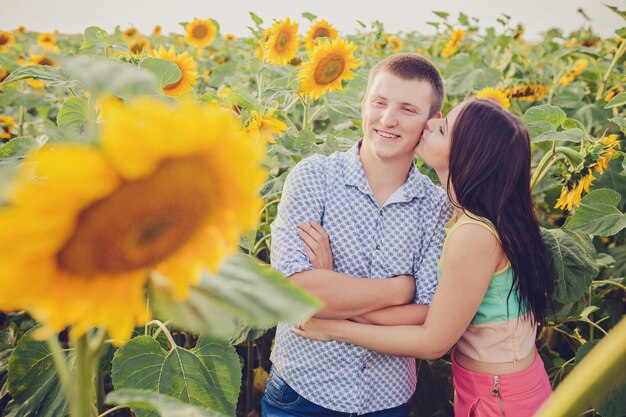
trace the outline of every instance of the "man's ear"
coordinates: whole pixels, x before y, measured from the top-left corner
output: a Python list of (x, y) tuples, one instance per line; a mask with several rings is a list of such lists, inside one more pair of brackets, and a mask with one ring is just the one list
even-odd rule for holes
[(432, 118), (440, 119), (442, 118), (442, 114), (443, 113), (439, 112)]

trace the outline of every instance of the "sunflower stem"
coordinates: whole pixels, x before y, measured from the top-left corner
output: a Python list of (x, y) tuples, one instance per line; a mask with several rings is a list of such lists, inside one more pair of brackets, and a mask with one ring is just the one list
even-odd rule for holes
[(245, 415), (248, 415), (253, 408), (253, 395), (254, 377), (253, 368), (254, 370), (253, 357), (253, 350), (252, 341), (248, 340), (246, 343), (247, 351), (247, 361), (246, 384), (246, 410)]
[(76, 368), (75, 401), (71, 406), (71, 417), (88, 417), (96, 415), (93, 404), (94, 394), (93, 390), (94, 382), (95, 361), (91, 351), (87, 334), (84, 334), (75, 341), (76, 354), (75, 359)]
[(47, 343), (52, 355), (53, 360), (64, 392), (67, 400), (70, 404), (74, 402), (74, 392), (71, 381), (71, 373), (66, 358), (66, 356), (58, 340), (58, 336), (56, 334), (47, 340)]
[(303, 112), (303, 123), (302, 130), (310, 130), (310, 121), (309, 117), (310, 111), (310, 100), (308, 97), (304, 97), (302, 98), (304, 111)]
[(550, 151), (544, 155), (544, 156), (533, 173), (530, 184), (531, 193), (539, 183), (544, 176), (552, 165), (554, 161), (555, 155), (555, 149), (553, 146)]
[(128, 408), (128, 406), (124, 405), (118, 405), (98, 415), (98, 417), (104, 417), (117, 411), (123, 409)]
[(598, 89), (596, 93), (596, 100), (601, 99), (604, 95), (605, 89), (606, 87), (606, 83), (617, 63), (621, 57), (626, 51), (626, 39), (621, 42), (621, 44), (617, 49), (612, 61), (609, 66), (607, 70), (602, 78)]
[(154, 324), (158, 326), (164, 333), (168, 339), (169, 342), (172, 348), (176, 347), (177, 345), (173, 339), (171, 335), (171, 334), (167, 328), (161, 321), (157, 320), (153, 320), (148, 323), (148, 325)]

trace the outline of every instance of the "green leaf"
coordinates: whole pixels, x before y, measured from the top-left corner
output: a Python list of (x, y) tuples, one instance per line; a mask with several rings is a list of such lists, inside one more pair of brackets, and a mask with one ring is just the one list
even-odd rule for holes
[(45, 138), (17, 137), (12, 139), (8, 142), (0, 146), (0, 158), (19, 157), (23, 156), (32, 148), (36, 146), (41, 147), (45, 142)]
[(561, 126), (564, 129), (579, 129), (584, 132), (585, 130), (584, 126), (577, 120), (575, 119), (570, 118), (566, 118), (563, 122)]
[(541, 229), (543, 239), (546, 246), (550, 268), (554, 281), (554, 290), (553, 297), (557, 302), (566, 303), (577, 301), (585, 292), (599, 271), (597, 264), (594, 259), (596, 252), (588, 236), (582, 233), (558, 229), (545, 229)]
[(599, 236), (611, 236), (626, 228), (626, 217), (616, 207), (621, 199), (621, 195), (617, 192), (609, 189), (596, 189), (583, 197), (579, 206), (573, 215), (569, 217), (565, 223), (564, 227), (571, 230), (583, 232)]
[(211, 410), (207, 410), (197, 406), (184, 403), (170, 396), (139, 389), (123, 389), (114, 391), (107, 396), (106, 401), (108, 404), (119, 405), (127, 405), (134, 409), (147, 409), (152, 410), (152, 415), (163, 417), (225, 417), (225, 415)]
[(61, 387), (60, 380), (55, 367), (51, 352), (49, 351), (47, 343), (33, 340), (31, 330), (23, 335), (18, 342), (9, 360), (8, 369), (8, 378), (9, 390), (12, 397), (11, 413), (4, 415), (31, 415), (41, 417), (54, 417), (67, 414), (69, 408)]
[[(226, 366), (224, 361), (211, 365), (213, 360), (209, 355), (217, 350), (202, 353), (203, 358), (211, 367), (212, 374), (209, 369), (196, 353), (175, 345), (169, 352), (165, 351), (156, 340), (149, 336), (139, 336), (132, 339), (115, 353), (112, 364), (112, 380), (116, 389), (145, 389), (171, 396), (186, 403), (198, 405), (229, 415), (234, 415), (237, 397), (232, 402), (232, 390), (238, 390), (238, 386), (233, 388), (227, 385), (233, 380), (219, 381), (219, 373), (215, 373), (218, 367), (223, 375), (225, 371), (231, 371)], [(153, 415), (145, 409), (135, 409), (135, 413), (140, 417)], [(238, 367), (233, 372), (240, 372)], [(221, 383), (227, 390), (222, 390)]]
[(145, 69), (155, 74), (159, 82), (160, 87), (163, 88), (168, 85), (179, 81), (182, 77), (182, 72), (176, 63), (160, 58), (153, 58), (147, 57), (142, 59), (139, 65), (140, 68)]
[(566, 119), (566, 115), (564, 111), (558, 107), (549, 105), (541, 105), (529, 108), (523, 115), (522, 120), (529, 130), (531, 138), (542, 135), (547, 132), (555, 131)]
[(74, 138), (82, 136), (89, 116), (89, 106), (87, 100), (81, 97), (69, 97), (63, 104), (57, 116), (57, 124), (60, 129), (69, 136)]
[(75, 81), (71, 80), (61, 67), (38, 65), (33, 65), (19, 68), (10, 73), (10, 75), (0, 83), (0, 86), (26, 79), (35, 79), (43, 81), (54, 87), (62, 87), (64, 88), (75, 87)]
[(85, 56), (65, 57), (62, 61), (68, 73), (79, 82), (95, 97), (105, 95), (114, 95), (126, 99), (141, 95), (159, 95), (158, 81), (155, 75), (150, 71), (139, 69), (135, 65), (111, 60), (104, 60)]
[(608, 102), (604, 108), (606, 109), (614, 107), (620, 106), (626, 103), (626, 92), (621, 92), (614, 97)]
[(240, 321), (244, 321), (247, 326), (258, 328), (268, 328), (274, 326), (279, 322), (293, 322), (308, 318), (319, 309), (320, 303), (276, 271), (261, 265), (253, 257), (238, 255), (226, 260), (217, 275), (204, 274), (197, 286), (191, 287), (189, 296), (187, 300), (176, 302), (171, 299), (171, 291), (165, 279), (151, 279), (151, 291), (157, 312), (171, 320), (178, 327), (197, 333), (228, 339), (238, 331)]
[(498, 84), (501, 78), (501, 73), (498, 69), (489, 67), (479, 68), (472, 68), (470, 67), (457, 72), (450, 76), (446, 81), (446, 93), (451, 96), (465, 96), (468, 91), (477, 91), (484, 88)]
[(448, 18), (449, 14), (449, 13), (441, 11), (433, 11), (434, 14), (445, 20)]
[(607, 4), (607, 7), (619, 15), (626, 20), (626, 11), (624, 10), (622, 10), (617, 7), (613, 6), (608, 6)]
[(259, 16), (252, 12), (249, 12), (250, 15), (253, 20), (257, 26), (258, 26), (262, 25), (263, 21), (263, 19), (259, 17)]
[[(549, 131), (536, 136), (532, 139), (532, 143), (551, 142), (555, 141), (558, 142), (563, 142), (580, 143), (585, 134), (584, 135), (584, 131), (578, 128), (575, 128), (562, 131)], [(542, 128), (548, 128), (549, 122), (547, 126), (544, 122), (534, 126), (537, 130), (539, 125)]]
[(80, 49), (85, 49), (93, 47), (108, 47), (109, 34), (104, 30), (99, 27), (95, 26), (90, 26), (85, 29), (83, 36), (84, 39)]
[(302, 17), (303, 17), (311, 22), (313, 22), (317, 17), (317, 16), (313, 14), (308, 12), (304, 12), (303, 14), (302, 12)]

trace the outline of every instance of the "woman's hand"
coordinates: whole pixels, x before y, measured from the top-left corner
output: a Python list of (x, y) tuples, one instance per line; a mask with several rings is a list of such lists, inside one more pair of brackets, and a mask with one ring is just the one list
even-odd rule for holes
[(327, 341), (334, 340), (333, 333), (334, 335), (337, 328), (346, 320), (329, 320), (312, 318), (300, 323), (297, 326), (290, 329), (296, 335), (310, 339), (320, 341)]
[(308, 224), (303, 222), (298, 224), (297, 231), (302, 240), (310, 262), (317, 269), (321, 269), (334, 270), (333, 258), (328, 235), (321, 225), (314, 221), (312, 221)]

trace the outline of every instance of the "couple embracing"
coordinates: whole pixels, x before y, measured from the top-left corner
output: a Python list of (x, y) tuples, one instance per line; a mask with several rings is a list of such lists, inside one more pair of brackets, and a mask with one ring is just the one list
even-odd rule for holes
[[(530, 190), (530, 144), (528, 132), (519, 119), (489, 100), (468, 100), (451, 109), (443, 119), (441, 113), (445, 90), (440, 74), (429, 61), (416, 54), (396, 54), (372, 67), (362, 103), (363, 138), (349, 150), (328, 156), (313, 156), (298, 163), (288, 176), (272, 231), (271, 265), (323, 301), (326, 306), (311, 319), (296, 326), (279, 324), (271, 359), (273, 364), (262, 405), (263, 416), (357, 416), (395, 417), (408, 416), (416, 382), (415, 360), (440, 358), (452, 348), (455, 416), (531, 416), (552, 392), (544, 366), (535, 347), (537, 325), (544, 320), (546, 299), (551, 283), (539, 228), (534, 216)], [(443, 188), (437, 187), (415, 167), (413, 155), (417, 155), (436, 171)]]

